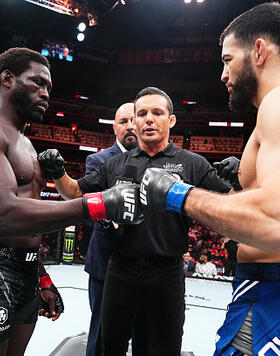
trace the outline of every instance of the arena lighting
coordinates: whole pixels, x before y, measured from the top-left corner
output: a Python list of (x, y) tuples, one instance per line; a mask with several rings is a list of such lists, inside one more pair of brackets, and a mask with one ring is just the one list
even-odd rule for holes
[(126, 1), (124, 0), (120, 0), (120, 2), (122, 5), (126, 5)]
[(76, 98), (78, 98), (84, 100), (88, 100), (90, 99), (86, 96), (84, 96), (77, 94), (73, 96)]
[(68, 2), (67, 0), (65, 4), (60, 4), (60, 1), (58, 0), (24, 0), (27, 2), (43, 7), (56, 12), (68, 15), (73, 16), (75, 15), (74, 11)]
[(95, 26), (99, 23), (97, 23), (97, 19), (90, 13), (88, 13), (88, 21), (89, 27)]
[(46, 187), (49, 188), (54, 188), (55, 190), (56, 186), (55, 183), (50, 182), (46, 182)]
[(58, 112), (57, 111), (56, 116), (60, 117), (64, 117), (64, 113), (62, 112)]
[(187, 105), (194, 105), (198, 103), (194, 101), (192, 101), (184, 100), (182, 103), (182, 104)]
[(216, 126), (219, 127), (217, 126), (223, 127), (227, 127), (227, 122), (209, 122), (209, 126)]
[(184, 0), (184, 3), (188, 4), (189, 2), (190, 4), (192, 0)]
[(79, 149), (85, 151), (98, 152), (98, 148), (94, 147), (84, 146), (79, 146)]
[(203, 3), (205, 1), (203, 0), (196, 0), (198, 4), (199, 3)]
[(71, 124), (71, 129), (72, 133), (77, 133), (78, 129), (78, 125), (76, 124)]
[(101, 119), (100, 117), (99, 122), (99, 123), (106, 124), (111, 124), (111, 125), (115, 123), (115, 121), (114, 120), (106, 119)]
[(83, 22), (82, 22), (78, 25), (78, 29), (80, 32), (84, 32), (86, 28), (86, 24)]
[(77, 39), (77, 40), (81, 42), (84, 41), (85, 37), (85, 36), (81, 31), (79, 34), (78, 32)]
[(242, 122), (231, 122), (230, 125), (232, 127), (244, 127), (244, 123)]
[(45, 8), (59, 13), (71, 16), (80, 17), (82, 16), (87, 17), (90, 15), (92, 16), (89, 11), (88, 6), (87, 6), (79, 1), (75, 0), (23, 0), (25, 1)]
[(244, 127), (244, 123), (242, 122), (209, 122), (209, 126), (222, 127)]

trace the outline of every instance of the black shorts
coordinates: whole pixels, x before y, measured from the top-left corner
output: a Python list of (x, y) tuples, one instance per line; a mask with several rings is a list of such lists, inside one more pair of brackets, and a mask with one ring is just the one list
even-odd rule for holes
[(9, 337), (11, 326), (17, 324), (23, 324), (36, 323), (38, 315), (39, 291), (39, 286), (38, 267), (27, 268), (27, 267), (17, 262), (1, 258), (0, 261), (0, 342), (2, 342)]

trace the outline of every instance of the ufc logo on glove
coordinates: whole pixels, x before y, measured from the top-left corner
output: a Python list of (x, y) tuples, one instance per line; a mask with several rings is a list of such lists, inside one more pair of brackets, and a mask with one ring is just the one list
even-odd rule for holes
[(123, 215), (123, 219), (126, 220), (126, 218), (129, 218), (131, 222), (134, 220), (135, 205), (136, 203), (134, 197), (134, 193), (125, 192), (124, 195), (124, 208), (125, 206), (128, 210), (129, 211), (125, 211)]
[(148, 205), (147, 202), (147, 193), (146, 188), (148, 185), (150, 181), (151, 180), (146, 177), (146, 174), (145, 174), (142, 180), (140, 187), (140, 200), (143, 205)]

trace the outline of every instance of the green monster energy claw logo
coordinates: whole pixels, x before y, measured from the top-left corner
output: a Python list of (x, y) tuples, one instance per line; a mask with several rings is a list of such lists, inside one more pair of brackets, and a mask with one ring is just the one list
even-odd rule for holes
[(74, 239), (72, 238), (65, 238), (65, 252), (69, 252), (73, 251), (73, 249)]

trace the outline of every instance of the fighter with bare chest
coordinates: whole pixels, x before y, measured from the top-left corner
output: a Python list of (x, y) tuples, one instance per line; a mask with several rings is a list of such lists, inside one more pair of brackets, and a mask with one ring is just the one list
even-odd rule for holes
[[(40, 314), (56, 320), (63, 310), (63, 304), (57, 290), (52, 283), (42, 264), (38, 264), (38, 250), (41, 238), (39, 233), (51, 231), (75, 224), (84, 219), (88, 219), (92, 221), (106, 219), (122, 223), (132, 222), (126, 218), (127, 206), (124, 197), (128, 192), (133, 195), (135, 202), (139, 200), (139, 189), (136, 184), (113, 187), (104, 193), (99, 192), (85, 195), (79, 198), (68, 201), (53, 202), (40, 200), (40, 193), (43, 183), (43, 175), (37, 160), (37, 155), (31, 143), (23, 134), (24, 128), (27, 121), (40, 121), (48, 107), (49, 94), (52, 86), (49, 63), (41, 54), (26, 48), (13, 48), (0, 55), (0, 165), (1, 169), (0, 180), (0, 304), (1, 308), (0, 347), (0, 356), (23, 356), (26, 347), (34, 329), (38, 313), (39, 283), (39, 274), (41, 287), (40, 298)], [(136, 208), (132, 220), (137, 219), (139, 212)]]
[[(215, 356), (242, 355), (248, 356), (274, 354), (280, 354), (279, 342), (280, 326), (280, 193), (279, 185), (280, 179), (280, 55), (279, 33), (280, 29), (280, 4), (276, 2), (267, 2), (250, 9), (233, 20), (224, 31), (220, 38), (224, 67), (221, 78), (227, 88), (229, 95), (229, 105), (232, 110), (243, 111), (253, 105), (258, 110), (256, 125), (243, 154), (240, 164), (239, 180), (243, 190), (235, 194), (227, 195), (219, 195), (201, 190), (186, 184), (172, 183), (172, 178), (159, 189), (159, 172), (146, 171), (142, 184), (149, 180), (146, 198), (151, 200), (150, 207), (155, 207), (164, 200), (166, 210), (177, 211), (183, 209), (186, 214), (212, 229), (240, 243), (238, 254), (238, 265), (233, 287), (233, 297), (228, 309), (225, 322), (217, 332)], [(152, 199), (155, 188), (157, 193), (157, 201)], [(158, 199), (160, 190), (166, 200)]]
[[(40, 199), (40, 192), (43, 186), (44, 180), (37, 158), (37, 154), (31, 143), (23, 133), (27, 119), (40, 119), (48, 106), (48, 93), (51, 87), (51, 80), (47, 62), (42, 59), (34, 52), (22, 49), (10, 50), (10, 55), (0, 59), (1, 76), (0, 97), (0, 164), (1, 168), (0, 195), (2, 209), (1, 224), (5, 226), (5, 219), (3, 215), (8, 214), (13, 209), (12, 196), (19, 198)], [(2, 233), (0, 239), (0, 302), (4, 316), (2, 320), (0, 331), (0, 356), (22, 355), (33, 332), (39, 311), (39, 276), (45, 280), (49, 278), (42, 264), (38, 260), (38, 252), (41, 240), (41, 234), (25, 233), (24, 227), (14, 232), (14, 236)], [(41, 313), (56, 320), (63, 310), (63, 304), (60, 296), (53, 284), (49, 283), (46, 289), (41, 292), (41, 298), (51, 309), (41, 309)], [(13, 215), (15, 227), (17, 224), (17, 219), (21, 219), (21, 213)], [(19, 74), (17, 79), (15, 73)], [(32, 57), (35, 61), (30, 60)]]
[[(258, 122), (249, 140), (248, 141), (242, 156), (238, 176), (239, 174), (239, 181), (244, 191), (258, 188), (257, 166), (258, 162), (258, 156), (261, 145), (262, 136), (260, 130)], [(261, 263), (280, 262), (280, 250), (266, 250), (254, 247), (240, 243), (238, 249), (237, 256), (238, 262), (243, 263), (250, 263), (252, 262)]]

